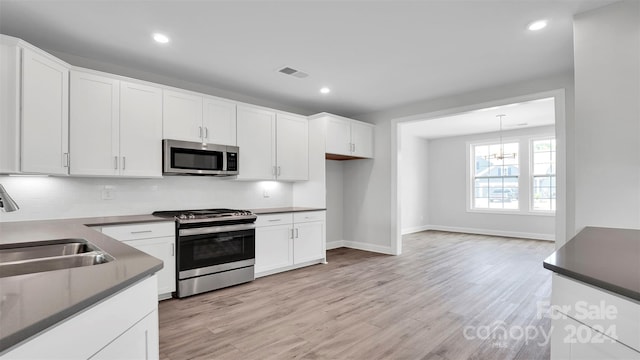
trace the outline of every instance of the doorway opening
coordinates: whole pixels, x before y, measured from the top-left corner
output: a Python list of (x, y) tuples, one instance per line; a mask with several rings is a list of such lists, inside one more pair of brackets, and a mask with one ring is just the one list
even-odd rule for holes
[(434, 230), (548, 240), (564, 240), (565, 228), (565, 182), (566, 172), (564, 90), (550, 91), (396, 119), (392, 120), (392, 152), (392, 215), (396, 216), (393, 245), (396, 255), (402, 253), (402, 235), (425, 230)]

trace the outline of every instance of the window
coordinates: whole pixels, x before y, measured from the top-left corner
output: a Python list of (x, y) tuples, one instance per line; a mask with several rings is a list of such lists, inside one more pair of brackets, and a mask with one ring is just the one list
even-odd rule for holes
[(548, 137), (548, 138), (532, 140), (531, 145), (532, 168), (531, 170), (532, 180), (531, 208), (535, 211), (556, 211), (556, 142), (554, 137)]
[(519, 164), (519, 142), (509, 142), (502, 145), (500, 143), (471, 145), (471, 155), (473, 160), (473, 169), (472, 173), (473, 185), (473, 193), (471, 205), (471, 209), (511, 209), (515, 210), (519, 209), (519, 177), (520, 173)]

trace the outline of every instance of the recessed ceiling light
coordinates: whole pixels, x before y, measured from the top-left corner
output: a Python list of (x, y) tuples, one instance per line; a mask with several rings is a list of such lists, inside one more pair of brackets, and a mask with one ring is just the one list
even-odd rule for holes
[(164, 44), (169, 42), (170, 40), (166, 35), (159, 33), (154, 33), (153, 36), (153, 38), (156, 42)]
[(322, 87), (320, 90), (321, 93), (323, 94), (327, 94), (331, 92), (331, 90), (327, 87)]
[(546, 27), (548, 23), (548, 21), (546, 20), (540, 20), (532, 22), (528, 25), (528, 29), (531, 31), (537, 31), (542, 29)]

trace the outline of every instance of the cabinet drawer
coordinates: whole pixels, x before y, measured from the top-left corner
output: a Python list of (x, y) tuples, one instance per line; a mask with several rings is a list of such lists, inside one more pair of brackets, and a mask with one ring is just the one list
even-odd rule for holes
[(293, 221), (293, 217), (292, 213), (281, 213), (277, 214), (272, 214), (258, 215), (257, 219), (255, 223), (257, 227), (268, 226), (287, 224), (291, 224)]
[(310, 222), (317, 221), (325, 221), (325, 211), (311, 211), (309, 212), (297, 212), (293, 214), (293, 219), (294, 223)]
[[(563, 276), (554, 273), (552, 284), (552, 304), (561, 307), (560, 311), (581, 322), (591, 327), (608, 329), (613, 326), (616, 334), (612, 338), (640, 352), (640, 303), (632, 300)], [(606, 309), (611, 308), (611, 313)]]
[(125, 225), (103, 226), (102, 231), (104, 234), (120, 241), (152, 238), (160, 237), (175, 236), (175, 222), (154, 222), (152, 223), (144, 223)]

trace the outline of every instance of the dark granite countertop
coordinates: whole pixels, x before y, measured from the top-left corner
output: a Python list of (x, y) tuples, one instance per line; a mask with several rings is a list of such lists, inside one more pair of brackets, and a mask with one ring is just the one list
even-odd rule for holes
[(555, 272), (618, 294), (640, 301), (640, 230), (606, 228), (594, 227), (587, 227), (550, 256), (543, 263), (544, 267)]
[(299, 207), (281, 207), (279, 208), (271, 208), (253, 209), (249, 209), (257, 215), (273, 214), (282, 213), (296, 212), (319, 211), (323, 211), (327, 208), (321, 208)]
[(111, 255), (115, 260), (104, 264), (0, 278), (0, 354), (36, 334), (115, 293), (162, 269), (163, 265), (161, 261), (121, 242), (111, 238), (89, 227), (90, 226), (159, 221), (168, 220), (148, 215), (134, 216), (104, 217), (93, 218), (14, 222), (0, 223), (0, 244), (8, 244), (71, 238), (85, 239)]

